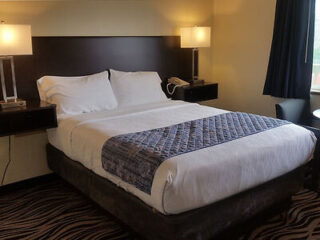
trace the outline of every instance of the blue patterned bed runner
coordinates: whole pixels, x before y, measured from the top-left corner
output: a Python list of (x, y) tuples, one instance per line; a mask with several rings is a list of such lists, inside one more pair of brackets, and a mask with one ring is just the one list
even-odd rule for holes
[(105, 142), (102, 151), (102, 164), (104, 169), (108, 172), (119, 177), (124, 181), (133, 185), (145, 193), (150, 194), (153, 180), (156, 171), (162, 162), (172, 157), (194, 151), (224, 143), (275, 128), (289, 123), (289, 122), (277, 119), (252, 114), (236, 112), (229, 112), (223, 114), (186, 122), (166, 127), (139, 132), (120, 135), (111, 138)]

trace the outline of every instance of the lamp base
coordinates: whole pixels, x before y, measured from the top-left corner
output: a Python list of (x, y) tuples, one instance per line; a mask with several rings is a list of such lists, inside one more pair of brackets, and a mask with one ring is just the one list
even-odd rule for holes
[(189, 82), (194, 85), (200, 84), (204, 84), (205, 81), (202, 79), (194, 79)]
[(0, 108), (3, 109), (18, 107), (22, 107), (26, 106), (26, 102), (25, 100), (17, 99), (11, 99), (6, 102), (4, 101), (0, 101)]

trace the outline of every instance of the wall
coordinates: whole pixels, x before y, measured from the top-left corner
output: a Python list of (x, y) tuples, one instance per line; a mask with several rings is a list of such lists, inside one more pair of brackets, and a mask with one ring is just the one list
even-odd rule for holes
[[(16, 182), (21, 180), (30, 178), (50, 173), (50, 171), (47, 166), (46, 159), (46, 154), (45, 147), (47, 143), (47, 136), (45, 132), (35, 132), (31, 134), (25, 134), (21, 135), (11, 136), (11, 162), (7, 171), (4, 184)], [(0, 168), (3, 172), (4, 166), (7, 162), (9, 155), (9, 141), (8, 137), (4, 137), (6, 138), (1, 138), (0, 145)]]
[[(213, 19), (213, 0), (119, 0), (97, 1), (91, 0), (89, 1), (0, 1), (0, 19), (11, 24), (32, 24), (32, 32), (34, 36), (145, 36), (178, 35), (180, 27), (197, 25), (206, 26), (211, 26)], [(45, 174), (49, 172), (46, 166), (45, 153), (46, 133), (39, 133), (26, 136), (21, 136), (13, 138), (13, 143), (12, 162), (9, 168), (5, 184), (27, 178)], [(200, 76), (208, 80), (212, 79), (212, 50), (210, 48), (201, 50), (200, 55)], [(1, 177), (8, 158), (8, 138), (0, 138), (0, 177)]]
[(281, 100), (268, 96), (262, 96), (268, 63), (273, 31), (275, 8), (276, 0), (214, 0), (214, 21), (213, 25), (214, 33), (214, 40), (213, 51), (214, 55), (213, 66), (213, 71), (214, 79), (220, 79), (219, 94), (219, 99), (217, 106), (231, 110), (244, 111), (273, 116), (275, 115), (274, 104)]
[[(214, 0), (214, 18), (213, 27), (214, 31), (213, 50), (213, 79), (219, 79), (219, 100), (214, 103), (216, 106), (227, 109), (241, 111), (251, 112), (271, 116), (275, 116), (275, 104), (282, 101), (282, 99), (262, 95), (268, 64), (273, 32), (275, 10), (276, 0)], [(320, 95), (311, 95), (312, 109), (319, 108), (320, 102)]]

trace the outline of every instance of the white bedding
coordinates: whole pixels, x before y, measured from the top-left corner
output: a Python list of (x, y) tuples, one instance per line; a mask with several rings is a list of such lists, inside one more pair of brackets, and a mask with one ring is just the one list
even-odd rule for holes
[(49, 141), (52, 145), (59, 149), (72, 159), (80, 162), (86, 167), (99, 175), (108, 179), (136, 196), (152, 207), (165, 214), (176, 214), (207, 205), (263, 183), (282, 175), (302, 165), (311, 159), (315, 145), (316, 139), (312, 133), (301, 127), (291, 124), (286, 125), (219, 145), (180, 155), (164, 161), (156, 171), (152, 187), (151, 195), (146, 194), (133, 186), (110, 174), (102, 168), (101, 157), (102, 145), (112, 136), (168, 126), (179, 123), (224, 113), (224, 110), (177, 101), (167, 101), (125, 109), (83, 114), (59, 119), (59, 127), (48, 131)]

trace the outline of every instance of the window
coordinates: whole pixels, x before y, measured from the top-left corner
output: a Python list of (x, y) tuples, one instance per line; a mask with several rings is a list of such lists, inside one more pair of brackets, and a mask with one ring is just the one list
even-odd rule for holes
[(314, 91), (320, 92), (320, 1), (317, 0), (316, 2), (316, 6), (315, 25), (315, 30), (314, 49), (313, 69), (312, 80), (312, 85), (311, 90)]

